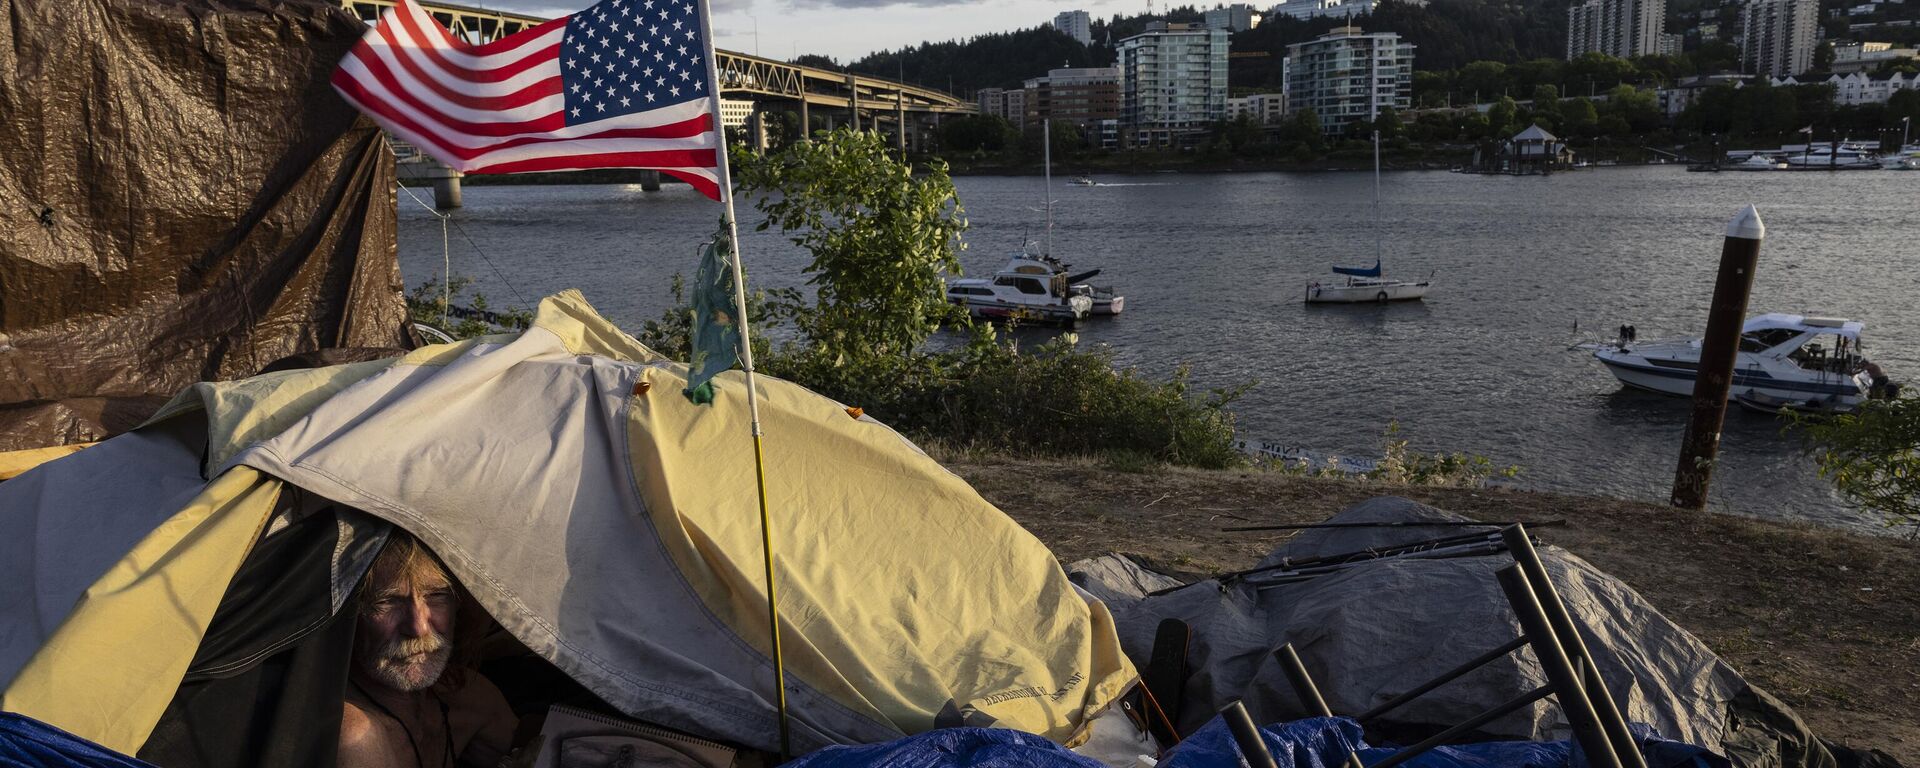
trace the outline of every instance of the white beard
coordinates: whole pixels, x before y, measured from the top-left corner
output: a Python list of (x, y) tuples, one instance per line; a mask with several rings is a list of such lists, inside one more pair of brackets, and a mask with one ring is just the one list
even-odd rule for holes
[(434, 634), (425, 637), (393, 640), (365, 655), (362, 665), (363, 671), (383, 686), (403, 692), (416, 692), (432, 686), (444, 672), (448, 664), (452, 647), (443, 635)]

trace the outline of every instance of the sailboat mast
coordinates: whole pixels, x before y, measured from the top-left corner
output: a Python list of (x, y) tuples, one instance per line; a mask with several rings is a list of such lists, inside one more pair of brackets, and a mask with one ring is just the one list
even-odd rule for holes
[(1053, 200), (1051, 191), (1050, 126), (1050, 119), (1043, 119), (1043, 156), (1045, 187), (1046, 230), (1044, 255), (1051, 256), (1051, 251), (1053, 228)]
[(1376, 244), (1376, 268), (1380, 267), (1382, 251), (1380, 219), (1380, 134), (1378, 125), (1379, 101), (1379, 91), (1377, 69), (1380, 53), (1378, 49), (1380, 39), (1376, 37), (1368, 48), (1369, 73), (1368, 94), (1370, 115), (1369, 119), (1373, 126), (1372, 134), (1374, 161), (1374, 185), (1372, 221)]

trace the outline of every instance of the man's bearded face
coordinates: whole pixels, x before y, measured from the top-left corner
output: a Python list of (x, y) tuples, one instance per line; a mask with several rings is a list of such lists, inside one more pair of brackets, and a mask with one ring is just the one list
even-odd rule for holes
[(380, 685), (402, 692), (415, 692), (432, 686), (445, 671), (452, 651), (451, 633), (459, 599), (446, 575), (429, 562), (426, 567), (375, 568), (368, 598), (360, 612), (355, 658), (361, 670)]

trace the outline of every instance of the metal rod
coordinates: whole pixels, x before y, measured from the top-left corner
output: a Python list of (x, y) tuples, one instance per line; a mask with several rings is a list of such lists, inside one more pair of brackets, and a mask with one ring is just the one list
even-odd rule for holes
[(1257, 728), (1239, 700), (1234, 700), (1221, 709), (1219, 713), (1225, 721), (1247, 764), (1253, 768), (1278, 768)]
[(1523, 635), (1511, 641), (1453, 669), (1430, 681), (1397, 696), (1355, 717), (1357, 721), (1365, 724), (1437, 688), (1514, 651), (1526, 645), (1528, 639)]
[(1559, 595), (1523, 526), (1517, 524), (1501, 532), (1509, 551), (1528, 579), (1551, 627), (1569, 656), (1601, 722), (1602, 727), (1624, 768), (1646, 768), (1645, 761), (1621, 711), (1621, 706), (1612, 697), (1591, 654)]
[(1485, 712), (1375, 763), (1367, 768), (1391, 768), (1466, 734), (1498, 718), (1552, 695), (1552, 685), (1540, 687)]
[(708, 62), (707, 77), (715, 140), (718, 189), (724, 208), (735, 295), (735, 309), (739, 334), (739, 354), (742, 365), (754, 452), (757, 502), (762, 539), (771, 660), (773, 664), (775, 695), (781, 758), (791, 760), (790, 721), (786, 692), (775, 571), (775, 547), (768, 504), (762, 438), (763, 433), (757, 401), (754, 363), (749, 332), (749, 319), (730, 172), (729, 149), (722, 121), (721, 86), (714, 45), (710, 3), (698, 3), (703, 41)]
[[(1282, 524), (1228, 527), (1219, 529), (1220, 532), (1244, 532), (1278, 530), (1300, 530), (1413, 527), (1479, 527), (1502, 528), (1520, 523), (1520, 521), (1438, 521), (1428, 522), (1395, 521), (1389, 522), (1335, 523)], [(1564, 526), (1567, 520), (1549, 520), (1527, 523), (1537, 528)]]
[[(1334, 714), (1326, 703), (1291, 643), (1286, 643), (1274, 653), (1298, 698), (1309, 708), (1323, 717), (1332, 718)], [(1351, 744), (1345, 744), (1343, 739), (1343, 745), (1348, 748), (1347, 765), (1351, 768), (1364, 768)]]
[(1524, 572), (1515, 564), (1497, 571), (1498, 580), (1546, 677), (1592, 768), (1622, 768), (1619, 758), (1601, 727), (1596, 713), (1571, 663), (1554, 634)]
[(1686, 430), (1670, 499), (1672, 506), (1695, 510), (1705, 508), (1737, 357), (1742, 324), (1745, 319), (1760, 247), (1766, 231), (1755, 206), (1749, 205), (1728, 224), (1692, 395), (1692, 414)]

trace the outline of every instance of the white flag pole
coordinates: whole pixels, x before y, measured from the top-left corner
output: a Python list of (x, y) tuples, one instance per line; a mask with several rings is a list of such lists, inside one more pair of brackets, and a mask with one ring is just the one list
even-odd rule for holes
[(790, 732), (781, 644), (770, 518), (768, 512), (761, 425), (758, 408), (743, 270), (738, 241), (738, 231), (721, 99), (721, 84), (709, 0), (688, 0), (698, 4), (707, 64), (707, 80), (717, 147), (718, 190), (724, 210), (734, 283), (736, 322), (739, 332), (739, 354), (744, 370), (753, 444), (767, 593), (769, 632), (775, 679), (775, 701), (778, 714), (781, 762), (791, 760)]

